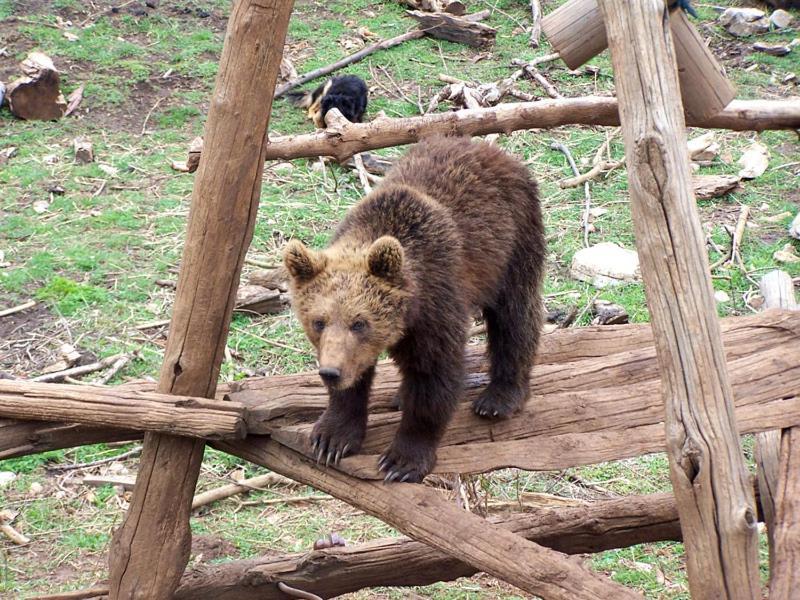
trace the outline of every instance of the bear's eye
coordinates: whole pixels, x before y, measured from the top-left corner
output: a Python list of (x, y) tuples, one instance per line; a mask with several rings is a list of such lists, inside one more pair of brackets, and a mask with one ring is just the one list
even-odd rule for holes
[(352, 323), (350, 327), (351, 331), (358, 333), (359, 332), (363, 332), (367, 327), (367, 322), (364, 320), (357, 320)]
[(312, 323), (312, 325), (313, 329), (317, 332), (321, 332), (324, 330), (325, 326), (325, 321), (321, 319), (315, 319)]

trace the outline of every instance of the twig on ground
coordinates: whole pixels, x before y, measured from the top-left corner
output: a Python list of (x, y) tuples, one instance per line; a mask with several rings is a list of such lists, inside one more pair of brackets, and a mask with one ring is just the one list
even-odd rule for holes
[[(591, 205), (591, 198), (588, 179), (584, 184), (585, 203), (584, 212), (582, 219), (584, 246), (589, 247), (589, 221)], [(580, 173), (569, 149), (564, 144), (558, 143), (553, 143), (550, 147), (563, 153), (566, 157), (572, 170), (576, 177), (580, 177)]]
[(370, 185), (369, 175), (365, 168), (361, 154), (360, 153), (353, 156), (353, 161), (361, 183), (365, 191), (368, 195), (372, 190), (371, 183)]
[(164, 99), (164, 97), (158, 99), (147, 113), (143, 123), (140, 136), (144, 136), (146, 132), (146, 128), (149, 120), (151, 116), (156, 109)]
[(56, 372), (44, 374), (30, 379), (33, 382), (51, 382), (74, 376), (83, 375), (104, 369), (112, 365), (121, 358), (125, 354), (118, 354), (87, 365), (84, 365)]
[(229, 484), (200, 493), (195, 495), (192, 504), (192, 510), (196, 509), (216, 501), (238, 494), (250, 491), (257, 491), (262, 490), (268, 486), (273, 484), (290, 485), (300, 485), (295, 481), (275, 473), (268, 473), (238, 482)]
[(89, 462), (65, 465), (58, 465), (48, 466), (46, 470), (53, 471), (65, 471), (85, 469), (122, 460), (139, 454), (142, 450), (142, 446), (137, 446), (129, 450), (120, 454), (105, 458)]
[(20, 533), (10, 524), (14, 517), (13, 513), (7, 510), (0, 511), (0, 531), (10, 540), (17, 545), (25, 545), (30, 543), (30, 539)]
[(420, 114), (424, 114), (424, 109), (419, 102), (415, 101), (406, 94), (398, 84), (385, 67), (379, 65), (377, 67), (379, 71), (384, 74), (394, 87), (400, 97), (410, 104), (416, 107), (420, 110)]
[(99, 385), (105, 385), (125, 367), (130, 361), (131, 357), (127, 355), (123, 355), (116, 361), (114, 363), (106, 374), (96, 382)]
[(538, 48), (540, 44), (542, 12), (540, 2), (539, 0), (530, 0), (531, 10), (531, 18), (532, 24), (530, 34), (530, 47)]
[(278, 98), (284, 95), (289, 91), (297, 87), (315, 79), (329, 74), (344, 67), (359, 61), (373, 53), (379, 50), (391, 48), (409, 40), (418, 39), (425, 36), (425, 32), (421, 30), (414, 30), (386, 40), (370, 45), (355, 53), (336, 62), (317, 69), (292, 80), (281, 86), (275, 91), (274, 98)]
[(278, 268), (282, 265), (272, 262), (263, 261), (252, 258), (245, 258), (244, 263), (248, 265), (257, 267), (261, 268), (270, 269)]
[(742, 205), (740, 211), (736, 227), (731, 236), (731, 247), (729, 252), (710, 265), (709, 270), (712, 271), (727, 262), (736, 262), (745, 273), (747, 272), (742, 260), (739, 249), (745, 230), (746, 225), (750, 210), (750, 206)]
[(135, 326), (135, 329), (143, 330), (162, 327), (170, 324), (170, 319), (164, 319), (162, 320), (152, 321), (143, 323)]
[(33, 307), (36, 305), (36, 301), (32, 300), (22, 304), (0, 311), (0, 318), (12, 315), (23, 311)]
[(308, 352), (296, 347), (269, 339), (265, 337), (237, 327), (231, 327), (231, 330), (241, 334), (247, 335), (260, 340), (270, 345), (292, 351), (301, 355), (307, 355)]
[(279, 590), (288, 596), (292, 598), (298, 598), (304, 600), (323, 600), (320, 596), (315, 595), (315, 594), (294, 588), (282, 582), (278, 582), (277, 586)]

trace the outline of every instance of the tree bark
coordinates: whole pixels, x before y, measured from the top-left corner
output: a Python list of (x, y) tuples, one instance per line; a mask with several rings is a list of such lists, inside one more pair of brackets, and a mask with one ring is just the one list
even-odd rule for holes
[(780, 477), (777, 484), (777, 493), (775, 497), (775, 523), (774, 542), (775, 556), (772, 562), (774, 569), (771, 575), (769, 599), (788, 600), (796, 599), (800, 584), (800, 426), (783, 430), (781, 444)]
[[(200, 165), (194, 190), (173, 315), (158, 387), (161, 393), (210, 397), (214, 395), (243, 261), (252, 237), (266, 152), (268, 123), (289, 17), (294, 3), (290, 0), (238, 0), (232, 8), (206, 128), (207, 160)], [(147, 433), (135, 490), (125, 521), (113, 537), (110, 560), (110, 598), (115, 599), (136, 598), (158, 600), (171, 598), (190, 555), (189, 515), (204, 448), (203, 441)]]
[(622, 599), (641, 597), (635, 593), (569, 561), (563, 555), (533, 543), (458, 507), (434, 489), (421, 485), (400, 483), (389, 485), (354, 478), (334, 469), (327, 469), (268, 438), (252, 437), (245, 443), (220, 443), (216, 447), (326, 492), (392, 525), (405, 534), (544, 599), (559, 598), (566, 600), (609, 598)]
[(111, 428), (124, 428), (211, 439), (242, 438), (246, 434), (244, 406), (237, 403), (156, 393), (127, 391), (116, 388), (40, 383), (11, 380), (0, 380), (0, 417), (19, 419), (74, 422)]
[(724, 355), (703, 237), (692, 191), (684, 123), (669, 18), (663, 0), (624, 3), (613, 0), (600, 0), (615, 74), (630, 183), (631, 206), (666, 403), (666, 434), (671, 477), (681, 518), (690, 588), (693, 598), (760, 598), (755, 507), (733, 411), (733, 396)]
[[(524, 129), (544, 129), (573, 124), (611, 126), (619, 125), (618, 105), (615, 98), (587, 96), (588, 97), (501, 104), (488, 108), (468, 109), (403, 118), (379, 118), (367, 123), (347, 123), (314, 133), (291, 136), (271, 137), (266, 156), (268, 160), (285, 160), (304, 157), (331, 156), (342, 162), (360, 152), (412, 143), (432, 134), (457, 134), (474, 136), (495, 133), (508, 133)], [(712, 118), (699, 121), (688, 120), (688, 125), (697, 127), (741, 130), (800, 129), (800, 99), (784, 100), (734, 100), (720, 113)]]

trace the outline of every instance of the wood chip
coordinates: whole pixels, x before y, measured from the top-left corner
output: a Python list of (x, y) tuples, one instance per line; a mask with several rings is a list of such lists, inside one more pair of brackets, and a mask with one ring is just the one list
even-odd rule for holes
[(738, 176), (726, 175), (692, 175), (692, 182), (695, 195), (698, 200), (704, 200), (723, 196), (734, 190), (739, 185), (740, 179)]

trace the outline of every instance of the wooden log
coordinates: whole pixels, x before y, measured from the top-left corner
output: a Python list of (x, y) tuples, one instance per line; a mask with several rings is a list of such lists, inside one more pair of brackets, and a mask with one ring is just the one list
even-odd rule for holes
[[(205, 130), (208, 153), (197, 172), (174, 308), (158, 386), (159, 392), (210, 398), (214, 396), (244, 258), (253, 235), (265, 155), (269, 117), (289, 18), (293, 5), (293, 0), (236, 0), (231, 11)], [(189, 515), (204, 448), (202, 441), (147, 433), (145, 438), (136, 487), (124, 522), (114, 535), (110, 552), (110, 599), (144, 598), (160, 600), (171, 598), (190, 555)]]
[(0, 460), (41, 453), (46, 451), (91, 444), (133, 440), (141, 438), (143, 433), (136, 431), (103, 427), (89, 427), (72, 424), (0, 419)]
[(684, 113), (687, 119), (700, 121), (718, 115), (736, 96), (736, 90), (694, 26), (690, 23), (683, 10), (675, 9), (670, 12), (669, 21), (678, 69), (678, 75)]
[(295, 485), (294, 481), (284, 477), (275, 473), (268, 473), (243, 480), (238, 483), (233, 483), (218, 487), (195, 495), (192, 504), (192, 510), (194, 510), (220, 500), (242, 493), (249, 491), (261, 489), (273, 484), (290, 485)]
[(596, 600), (600, 598), (636, 598), (640, 596), (573, 563), (560, 554), (531, 542), (458, 507), (432, 488), (420, 485), (399, 483), (390, 485), (356, 479), (333, 469), (326, 469), (270, 439), (255, 437), (242, 444), (224, 443), (216, 447), (325, 492), (383, 520), (414, 539), (421, 541), (546, 600), (552, 598)]
[(444, 12), (433, 13), (413, 10), (405, 12), (419, 24), (419, 29), (425, 32), (425, 34), (431, 37), (464, 44), (473, 47), (479, 48), (491, 46), (494, 42), (497, 30), (480, 22), (460, 17)]
[[(770, 595), (776, 598), (789, 598), (788, 590), (795, 591), (800, 584), (800, 580), (792, 580), (792, 570), (800, 569), (800, 536), (792, 532), (792, 520), (797, 518), (793, 512), (800, 509), (797, 504), (793, 505), (792, 492), (787, 496), (787, 485), (792, 469), (797, 469), (800, 464), (800, 449), (797, 456), (792, 456), (793, 440), (800, 440), (800, 429), (795, 428), (781, 431), (768, 431), (756, 435), (755, 455), (757, 466), (758, 483), (768, 534), (771, 578)], [(763, 276), (759, 285), (765, 309), (778, 308), (797, 311), (800, 307), (796, 301), (792, 278), (785, 271), (775, 270)], [(781, 455), (782, 437), (785, 454)], [(780, 537), (780, 546), (775, 539)]]
[(693, 191), (697, 200), (704, 200), (722, 196), (736, 189), (740, 181), (740, 177), (733, 175), (692, 175), (692, 181)]
[(589, 60), (604, 50), (607, 46), (606, 32), (601, 11), (596, 0), (573, 0), (566, 2), (543, 18), (541, 24), (542, 30), (548, 41), (568, 67), (573, 70), (577, 69)]
[(57, 120), (63, 116), (67, 108), (67, 103), (60, 91), (60, 76), (50, 57), (40, 52), (31, 52), (20, 66), (25, 75), (9, 83), (6, 88), (5, 97), (11, 113), (20, 118), (30, 120)]
[(279, 313), (288, 308), (289, 304), (289, 297), (287, 293), (283, 293), (277, 289), (270, 289), (257, 285), (248, 284), (238, 287), (235, 310), (245, 312), (261, 314), (274, 314)]
[(680, 101), (674, 51), (668, 20), (663, 20), (664, 0), (649, 0), (633, 3), (599, 0), (611, 52), (621, 116), (630, 184), (632, 214), (661, 373), (666, 410), (666, 434), (671, 477), (679, 511), (686, 550), (690, 590), (695, 598), (759, 598), (758, 545), (755, 506), (734, 417), (734, 403), (719, 327), (702, 231), (692, 192), (684, 118)]
[[(277, 557), (273, 556), (198, 567), (185, 575), (175, 595), (176, 600), (283, 600), (275, 585), (279, 581), (326, 598), (378, 586), (418, 586), (470, 576), (478, 572), (475, 568), (423, 543), (404, 537), (383, 539), (356, 545)], [(674, 498), (670, 493), (599, 501), (585, 506), (557, 508), (527, 508), (527, 513), (488, 519), (494, 524), (532, 541), (567, 554), (590, 553), (642, 543), (669, 540), (680, 541), (680, 528)]]
[(403, 4), (415, 10), (430, 12), (443, 12), (458, 16), (463, 16), (466, 12), (466, 7), (461, 0), (402, 0)]
[(120, 388), (41, 383), (15, 380), (0, 380), (0, 418), (72, 422), (114, 428), (124, 428), (203, 438), (243, 438), (246, 432), (244, 406), (234, 402), (146, 392), (128, 392)]
[[(572, 124), (614, 126), (620, 125), (616, 98), (587, 96), (579, 98), (500, 104), (494, 107), (470, 109), (403, 118), (378, 118), (368, 123), (347, 123), (314, 133), (271, 138), (266, 157), (270, 160), (283, 160), (305, 157), (332, 156), (342, 162), (359, 152), (414, 143), (426, 136), (434, 134), (459, 134), (472, 136), (511, 132), (524, 129), (545, 129)], [(747, 130), (788, 129), (792, 130), (800, 128), (800, 99), (783, 100), (734, 100), (719, 115), (699, 121), (687, 120), (689, 126), (743, 131)]]
[(796, 598), (800, 585), (800, 426), (782, 431), (779, 477), (775, 499), (775, 518), (774, 541), (775, 556), (773, 562), (774, 570), (771, 574), (769, 598), (773, 599), (788, 600)]

